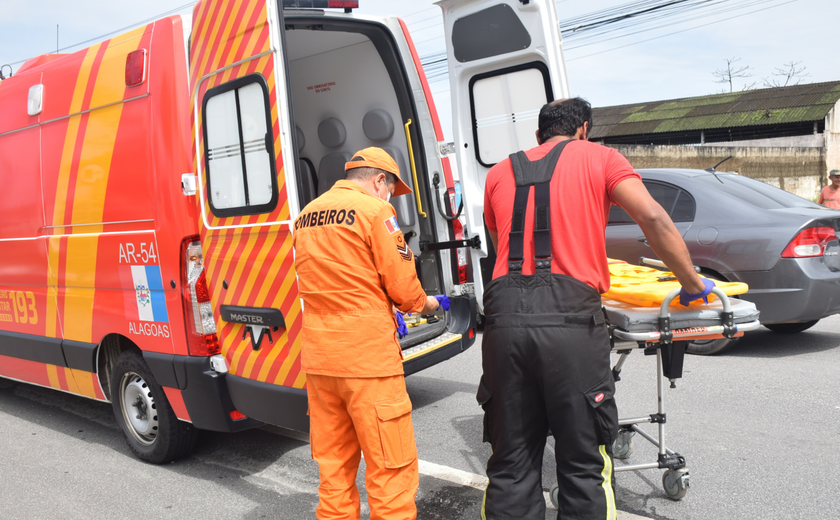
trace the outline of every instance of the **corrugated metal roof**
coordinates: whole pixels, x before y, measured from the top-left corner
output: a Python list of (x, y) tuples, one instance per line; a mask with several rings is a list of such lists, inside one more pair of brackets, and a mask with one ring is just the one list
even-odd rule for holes
[(780, 87), (689, 98), (598, 108), (593, 109), (593, 128), (590, 133), (590, 139), (600, 139), (606, 137), (703, 130), (822, 121), (840, 99), (840, 81)]

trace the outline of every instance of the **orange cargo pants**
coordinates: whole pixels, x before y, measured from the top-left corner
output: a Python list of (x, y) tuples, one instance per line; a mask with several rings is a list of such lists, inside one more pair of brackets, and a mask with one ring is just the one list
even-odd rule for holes
[(411, 404), (402, 375), (382, 378), (344, 378), (307, 374), (307, 386), (310, 414), (310, 433), (312, 456), (318, 463), (320, 472), (319, 503), (316, 512), (318, 520), (358, 520), (360, 516), (360, 500), (356, 479), (361, 453), (364, 453), (366, 468), (365, 480), (372, 520), (412, 520), (416, 518), (415, 499), (419, 484), (418, 461), (411, 415)]

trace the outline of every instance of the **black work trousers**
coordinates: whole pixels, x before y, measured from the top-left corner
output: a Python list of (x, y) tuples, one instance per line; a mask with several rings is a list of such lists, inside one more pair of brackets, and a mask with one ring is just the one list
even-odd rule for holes
[(484, 440), (491, 443), (493, 453), (487, 464), (488, 485), (481, 517), (489, 520), (544, 519), (546, 511), (542, 485), (542, 463), (547, 434), (550, 430), (555, 439), (559, 504), (558, 519), (599, 520), (615, 518), (614, 475), (612, 464), (612, 443), (618, 431), (618, 419), (614, 396), (615, 385), (610, 367), (608, 334), (601, 308), (600, 295), (588, 285), (567, 276), (545, 273), (529, 276), (510, 274), (490, 283), (484, 296), (487, 321), (482, 343), (483, 371), (477, 398), (484, 410)]

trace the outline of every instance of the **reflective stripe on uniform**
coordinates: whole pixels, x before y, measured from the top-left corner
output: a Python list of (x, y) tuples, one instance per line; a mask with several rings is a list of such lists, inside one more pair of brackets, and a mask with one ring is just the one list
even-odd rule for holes
[(601, 474), (604, 480), (603, 481), (602, 486), (605, 492), (607, 509), (606, 520), (616, 520), (615, 497), (612, 482), (612, 476), (613, 470), (611, 457), (607, 454), (605, 445), (599, 445), (599, 451), (604, 461), (604, 467)]

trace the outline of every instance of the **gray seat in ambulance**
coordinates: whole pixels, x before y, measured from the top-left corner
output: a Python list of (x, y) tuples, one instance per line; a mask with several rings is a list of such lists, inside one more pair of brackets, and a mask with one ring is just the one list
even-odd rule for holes
[(296, 134), (297, 146), (299, 154), (299, 162), (301, 186), (301, 193), (306, 204), (311, 201), (318, 195), (317, 190), (317, 181), (316, 174), (313, 163), (307, 158), (302, 157), (301, 153), (305, 147), (306, 141), (305, 136), (299, 127), (296, 127)]
[[(387, 143), (392, 139), (395, 128), (393, 120), (389, 113), (381, 109), (375, 109), (368, 112), (363, 119), (363, 130), (366, 137), (375, 143), (374, 145), (383, 149), (395, 160), (400, 171), (400, 177), (412, 190), (414, 189), (411, 171), (407, 169), (403, 154), (400, 149)], [(415, 222), (415, 215), (413, 195), (405, 195), (391, 199), (391, 203), (396, 210), (398, 222), (401, 227), (412, 226)]]
[[(336, 151), (326, 154), (320, 161), (317, 178), (318, 196), (329, 190), (335, 182), (345, 178), (345, 165), (351, 158), (351, 154), (345, 151)], [(345, 143), (347, 133), (344, 124), (336, 118), (328, 118), (320, 123), (318, 127), (318, 137), (322, 144), (328, 148), (337, 149)]]

